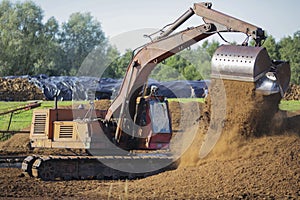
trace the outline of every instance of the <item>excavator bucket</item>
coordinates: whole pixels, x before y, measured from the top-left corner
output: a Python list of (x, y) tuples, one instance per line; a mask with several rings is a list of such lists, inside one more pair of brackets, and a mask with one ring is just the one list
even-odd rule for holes
[(212, 69), (211, 78), (234, 80), (239, 81), (252, 82), (256, 83), (256, 91), (261, 92), (265, 95), (268, 95), (280, 92), (282, 97), (288, 88), (290, 80), (290, 67), (288, 62), (280, 61), (272, 61), (269, 56), (266, 49), (263, 47), (237, 46), (235, 45), (221, 45), (216, 51), (213, 56), (212, 61)]

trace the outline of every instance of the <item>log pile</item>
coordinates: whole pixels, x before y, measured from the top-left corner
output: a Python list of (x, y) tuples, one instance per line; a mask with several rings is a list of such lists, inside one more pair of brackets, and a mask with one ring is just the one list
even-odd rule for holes
[(42, 100), (44, 99), (44, 95), (42, 91), (36, 86), (32, 83), (30, 83), (28, 79), (24, 78), (16, 78), (12, 79), (0, 78), (0, 100), (3, 101), (17, 101), (38, 100)]
[(284, 97), (284, 100), (300, 100), (300, 85), (292, 84), (291, 83), (290, 87), (286, 93)]

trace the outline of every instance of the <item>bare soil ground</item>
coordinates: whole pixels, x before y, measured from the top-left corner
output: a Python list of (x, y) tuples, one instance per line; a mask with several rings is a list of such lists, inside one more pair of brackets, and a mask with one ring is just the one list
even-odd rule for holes
[(286, 134), (279, 136), (269, 136), (252, 139), (245, 145), (228, 155), (216, 156), (202, 160), (197, 165), (181, 167), (173, 171), (169, 171), (153, 176), (138, 180), (119, 181), (103, 180), (81, 180), (47, 182), (27, 177), (23, 177), (20, 169), (6, 168), (0, 170), (0, 182), (1, 192), (0, 196), (4, 199), (8, 197), (16, 197), (41, 199), (45, 197), (51, 199), (71, 198), (82, 199), (88, 198), (93, 199), (133, 199), (299, 199), (300, 195), (300, 153), (299, 149), (300, 143), (299, 136)]
[[(183, 103), (170, 102), (173, 127), (175, 134), (172, 146), (176, 153), (183, 154), (181, 158), (181, 164), (176, 170), (168, 171), (142, 179), (134, 180), (80, 180), (47, 182), (27, 177), (23, 177), (20, 169), (6, 168), (0, 169), (0, 196), (4, 199), (11, 198), (58, 199), (188, 199), (300, 199), (300, 112), (290, 113), (278, 111), (278, 104), (280, 96), (265, 97), (254, 92), (254, 84), (238, 82), (220, 82), (212, 82), (213, 90), (205, 105), (194, 102)], [(26, 134), (19, 134), (6, 141), (0, 143), (0, 154), (23, 153), (32, 153), (27, 146), (28, 139)], [(208, 134), (218, 135), (220, 131), (220, 137), (213, 146), (213, 150), (201, 159), (199, 157), (199, 151), (203, 145), (204, 138)], [(224, 87), (226, 91), (225, 99), (222, 93)]]

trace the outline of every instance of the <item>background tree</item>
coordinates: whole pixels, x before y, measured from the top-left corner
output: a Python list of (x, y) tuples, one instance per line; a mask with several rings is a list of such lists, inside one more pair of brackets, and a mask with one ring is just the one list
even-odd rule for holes
[[(105, 68), (103, 69), (101, 69), (102, 75), (101, 77), (112, 78), (120, 78), (124, 76), (126, 70), (125, 65), (127, 68), (126, 63), (122, 64), (120, 63), (116, 63), (118, 62), (120, 58), (120, 54), (116, 47), (109, 45), (106, 52), (106, 61)], [(126, 59), (129, 63), (131, 57), (127, 59), (126, 58), (123, 59)], [(121, 68), (123, 69), (120, 69)]]
[(219, 42), (214, 40), (211, 42), (210, 42), (207, 40), (205, 40), (202, 45), (202, 48), (207, 52), (211, 59), (213, 55), (216, 50), (220, 45), (220, 43)]
[(42, 22), (43, 16), (43, 12), (40, 7), (36, 6), (33, 2), (28, 1), (28, 2), (12, 4), (8, 1), (2, 1), (0, 5), (0, 32), (1, 36), (0, 41), (1, 52), (0, 55), (0, 75), (20, 75), (27, 74), (32, 75), (34, 72), (34, 64), (39, 62), (39, 58), (41, 50), (42, 43), (44, 42), (43, 37), (43, 26)]
[(296, 84), (300, 84), (300, 31), (296, 31), (298, 32), (294, 33), (293, 37), (289, 36), (282, 39), (279, 43), (279, 47), (280, 59), (289, 61), (290, 62), (291, 70), (291, 82)]
[(150, 77), (159, 81), (170, 81), (174, 80), (185, 79), (184, 74), (184, 70), (187, 66), (191, 65), (191, 63), (187, 61), (184, 57), (182, 57), (180, 53), (178, 53), (168, 58), (164, 61), (156, 66), (152, 72)]
[(167, 65), (161, 63), (156, 66), (150, 75), (150, 78), (154, 79), (158, 81), (166, 81), (181, 80), (179, 79), (183, 80), (185, 79), (182, 75), (182, 74), (177, 71), (179, 70), (177, 70), (171, 66)]
[(107, 41), (103, 32), (101, 28), (100, 22), (99, 22), (92, 17), (90, 13), (78, 13), (78, 12), (71, 15), (68, 21), (62, 25), (62, 31), (60, 35), (61, 36), (60, 43), (65, 54), (66, 62), (65, 73), (71, 75), (76, 75), (78, 70), (82, 63), (89, 53), (97, 48), (98, 51), (101, 51), (102, 48), (104, 54), (106, 46), (107, 45)]
[(59, 25), (57, 20), (53, 17), (49, 18), (51, 19), (48, 19), (43, 28), (43, 37), (41, 37), (41, 41), (39, 49), (40, 49), (40, 55), (37, 62), (35, 63), (34, 64), (34, 74), (42, 74), (55, 75), (59, 75), (63, 74), (63, 69), (65, 64), (64, 61), (63, 51), (59, 43)]
[[(33, 2), (29, 1), (13, 3), (7, 0), (0, 1), (0, 76), (15, 75), (35, 75), (39, 74), (56, 75), (78, 75), (117, 78), (123, 78), (129, 63), (132, 57), (132, 51), (128, 50), (121, 56), (117, 49), (109, 44), (105, 35), (101, 28), (101, 24), (89, 13), (75, 13), (70, 16), (67, 22), (60, 25), (57, 20), (53, 17), (47, 20), (43, 20), (43, 10)], [(210, 61), (215, 51), (220, 44), (216, 41), (211, 41), (206, 40), (197, 48), (193, 48), (189, 50), (185, 50), (167, 59), (153, 70), (151, 77), (162, 81), (184, 79), (193, 80), (210, 79)], [(267, 49), (271, 59), (279, 59), (286, 60), (290, 62), (292, 74), (291, 79), (292, 83), (300, 84), (300, 30), (293, 34), (295, 35), (282, 38), (278, 43), (273, 36), (269, 35), (263, 45)], [(253, 40), (249, 45), (253, 44)]]
[(121, 55), (115, 52), (117, 50), (110, 49), (110, 52), (108, 52), (107, 58), (109, 62), (108, 63), (108, 67), (105, 72), (104, 75), (104, 77), (115, 78), (122, 78), (124, 77), (128, 66), (132, 58), (132, 50), (130, 49), (126, 49), (124, 54), (120, 56)]
[(264, 40), (263, 47), (265, 47), (266, 48), (271, 59), (276, 60), (280, 59), (279, 50), (279, 46), (276, 42), (274, 37), (271, 34), (270, 37), (269, 35), (265, 41)]

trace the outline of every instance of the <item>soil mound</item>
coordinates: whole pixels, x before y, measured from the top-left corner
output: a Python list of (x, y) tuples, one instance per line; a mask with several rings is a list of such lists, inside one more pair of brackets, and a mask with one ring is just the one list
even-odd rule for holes
[(2, 142), (0, 142), (0, 153), (3, 154), (24, 154), (28, 153), (30, 149), (29, 142), (29, 134), (15, 134), (7, 140)]
[[(200, 118), (199, 131), (195, 138), (191, 147), (187, 150), (182, 158), (182, 165), (185, 166), (194, 165), (198, 163), (200, 158), (205, 158), (208, 154), (210, 158), (229, 156), (230, 157), (239, 155), (239, 148), (244, 145), (245, 145), (254, 138), (266, 135), (281, 134), (286, 125), (287, 121), (284, 112), (279, 112), (279, 104), (281, 97), (279, 93), (266, 96), (255, 91), (255, 84), (251, 82), (246, 82), (215, 79), (211, 81), (210, 90), (210, 94), (207, 99)], [(199, 147), (201, 148), (199, 153)]]
[(185, 130), (189, 127), (196, 125), (199, 119), (202, 112), (203, 106), (203, 104), (195, 101), (184, 103), (172, 101), (173, 102), (169, 102), (169, 107), (172, 123), (171, 121), (172, 126), (172, 130), (175, 132), (181, 132)]
[(16, 78), (12, 79), (0, 78), (0, 101), (17, 101), (38, 100), (44, 100), (45, 98), (43, 92), (36, 86), (32, 83), (30, 83), (28, 79), (24, 78)]
[[(255, 91), (255, 84), (251, 82), (244, 82), (228, 80), (213, 80), (211, 88), (211, 114), (210, 129), (214, 129), (214, 126), (218, 126), (217, 130), (213, 134), (219, 134), (219, 138), (212, 152), (211, 157), (227, 156), (233, 158), (240, 155), (239, 149), (243, 146), (247, 145), (252, 139), (266, 135), (282, 134), (283, 129), (285, 122), (284, 112), (279, 112), (279, 105), (281, 98), (279, 93), (266, 96)], [(220, 98), (221, 94), (216, 94), (217, 90), (225, 95), (225, 98)], [(213, 122), (217, 121), (218, 125)], [(213, 137), (208, 135), (207, 135), (207, 137)], [(219, 102), (225, 100), (225, 102)]]
[(95, 109), (102, 110), (108, 110), (111, 104), (111, 101), (106, 99), (102, 99), (104, 100), (100, 100), (94, 101)]
[[(281, 98), (279, 93), (266, 96), (259, 93), (255, 92), (255, 83), (243, 82), (235, 81), (223, 80), (224, 85), (226, 94), (226, 115), (224, 128), (225, 132), (229, 132), (235, 129), (242, 135), (246, 137), (257, 136), (261, 136), (265, 134), (269, 134), (272, 126), (273, 126), (272, 121), (274, 117), (275, 113), (279, 111), (279, 105)], [(218, 99), (213, 99), (217, 102), (221, 100)]]

